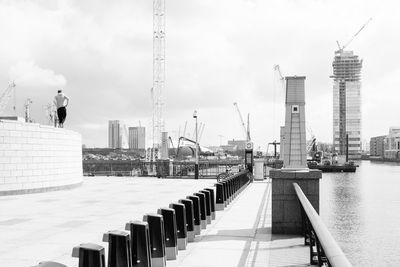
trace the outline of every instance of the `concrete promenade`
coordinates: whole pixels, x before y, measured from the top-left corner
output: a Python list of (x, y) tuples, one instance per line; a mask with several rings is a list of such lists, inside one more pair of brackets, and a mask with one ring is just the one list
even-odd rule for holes
[[(107, 248), (106, 243), (101, 242), (102, 234), (110, 230), (123, 230), (125, 223), (131, 220), (142, 220), (144, 213), (155, 213), (158, 207), (168, 207), (168, 204), (204, 188), (213, 186), (215, 180), (193, 180), (171, 179), (104, 177), (85, 178), (83, 186), (71, 190), (25, 195), (0, 197), (0, 266), (10, 266), (21, 267), (32, 266), (41, 261), (48, 260), (56, 261), (71, 266), (77, 266), (78, 260), (71, 257), (72, 247), (82, 243), (90, 242), (99, 244)], [(196, 238), (195, 242), (188, 244), (186, 251), (179, 251), (177, 261), (167, 261), (167, 267), (174, 266), (190, 267), (197, 266), (308, 266), (309, 254), (308, 247), (303, 246), (303, 238), (297, 237), (271, 235), (271, 187), (269, 181), (253, 182), (223, 211), (217, 212), (217, 218)]]

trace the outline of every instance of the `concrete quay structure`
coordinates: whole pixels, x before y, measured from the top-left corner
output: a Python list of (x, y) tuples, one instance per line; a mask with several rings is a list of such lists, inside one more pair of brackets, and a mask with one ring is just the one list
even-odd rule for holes
[(293, 183), (298, 183), (304, 193), (312, 204), (317, 212), (319, 211), (319, 180), (322, 176), (321, 170), (311, 170), (307, 168), (306, 153), (305, 112), (305, 77), (294, 76), (292, 77), (286, 77), (286, 105), (285, 126), (281, 128), (281, 151), (283, 154), (284, 165), (282, 169), (270, 169), (269, 176), (272, 180), (272, 234), (303, 234), (302, 224), (301, 209), (297, 196), (293, 187)]
[(269, 173), (270, 177), (272, 180), (272, 234), (303, 234), (302, 224), (301, 209), (299, 201), (293, 186), (293, 183), (297, 183), (300, 187), (316, 211), (319, 212), (319, 181), (322, 176), (322, 172), (319, 170), (310, 170), (294, 171), (282, 169), (271, 169)]
[(82, 173), (82, 147), (81, 136), (79, 133), (66, 129), (32, 123), (27, 123), (15, 120), (0, 120), (0, 195), (20, 194), (40, 192), (74, 187), (79, 185), (83, 182)]

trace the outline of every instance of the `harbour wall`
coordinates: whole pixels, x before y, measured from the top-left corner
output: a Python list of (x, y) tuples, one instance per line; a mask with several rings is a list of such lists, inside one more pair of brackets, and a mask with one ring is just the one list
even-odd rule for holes
[(73, 131), (35, 123), (29, 123), (13, 120), (0, 120), (0, 195), (7, 195), (33, 193), (71, 188), (78, 186), (82, 183), (83, 179), (82, 162), (82, 143), (80, 134)]

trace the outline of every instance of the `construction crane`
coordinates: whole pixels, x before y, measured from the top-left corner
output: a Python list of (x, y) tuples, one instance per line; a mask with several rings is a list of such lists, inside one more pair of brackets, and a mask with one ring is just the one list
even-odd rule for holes
[(48, 103), (47, 105), (43, 106), (43, 108), (45, 111), (46, 117), (48, 120), (48, 125), (52, 125), (56, 126), (56, 109), (54, 105), (55, 104)]
[(29, 97), (25, 102), (24, 106), (25, 114), (25, 122), (29, 122), (28, 123), (32, 122), (32, 120), (30, 114), (30, 106), (33, 102)]
[(276, 142), (276, 140), (272, 141), (274, 142), (268, 143), (267, 150), (267, 154), (266, 152), (267, 156), (269, 152), (269, 147), (271, 144), (274, 148), (274, 157), (276, 160), (277, 156), (277, 146), (280, 145), (280, 142)]
[(184, 129), (183, 132), (182, 136), (186, 137), (187, 121), (185, 121)]
[[(5, 112), (8, 105), (11, 99), (13, 98), (13, 112), (15, 116), (16, 114), (16, 86), (14, 82), (14, 80), (6, 89), (2, 94), (0, 97), (0, 114), (2, 114)], [(6, 115), (10, 115), (8, 114), (3, 114)]]
[[(242, 126), (246, 137), (246, 141), (251, 141), (249, 129), (249, 121), (248, 122), (247, 130), (242, 116), (239, 108), (237, 102), (234, 102), (233, 104), (235, 107), (238, 113), (241, 123)], [(249, 116), (248, 115), (248, 120), (249, 120)]]
[(205, 123), (203, 123), (199, 131), (199, 135), (198, 142), (200, 142), (202, 137), (205, 125)]
[(281, 71), (280, 66), (281, 65), (277, 64), (275, 66), (274, 64), (275, 78), (275, 79), (279, 80), (281, 84), (283, 90), (287, 89), (285, 87), (285, 78)]
[(364, 24), (350, 39), (344, 46), (340, 46), (340, 44), (337, 40), (336, 42), (338, 46), (339, 50), (338, 49), (337, 53), (341, 53), (354, 39), (369, 23), (372, 19), (373, 18), (369, 18), (367, 22), (365, 23)]

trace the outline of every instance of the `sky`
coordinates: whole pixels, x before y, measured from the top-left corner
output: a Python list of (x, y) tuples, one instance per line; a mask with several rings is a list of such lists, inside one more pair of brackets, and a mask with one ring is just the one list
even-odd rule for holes
[[(251, 136), (256, 148), (266, 149), (267, 143), (279, 139), (279, 126), (284, 124), (284, 91), (273, 66), (279, 63), (283, 76), (306, 76), (306, 127), (319, 141), (332, 142), (332, 132), (332, 63), (337, 40), (344, 45), (370, 17), (372, 20), (347, 48), (363, 58), (362, 79), (362, 138), (367, 140), (371, 137), (388, 133), (389, 127), (400, 125), (397, 109), (400, 95), (400, 21), (398, 1), (370, 0), (166, 0), (166, 82), (163, 94), (166, 131), (175, 139), (187, 123), (187, 131), (192, 137), (194, 130), (193, 110), (198, 110), (198, 121), (205, 124), (200, 143), (205, 146), (224, 144), (229, 139), (244, 139), (245, 135), (233, 103), (237, 102), (243, 117), (250, 113)], [(46, 123), (46, 105), (51, 102), (58, 89), (62, 89), (71, 98), (65, 127), (82, 133), (83, 143), (89, 147), (106, 147), (108, 143), (108, 120), (122, 120), (129, 126), (146, 125), (150, 147), (152, 108), (150, 92), (153, 76), (153, 30), (152, 1), (148, 0), (51, 0), (0, 0), (0, 92), (6, 89), (9, 83), (14, 80), (17, 88), (17, 112), (23, 117), (23, 105), (28, 97), (32, 100), (32, 117), (36, 122)]]

